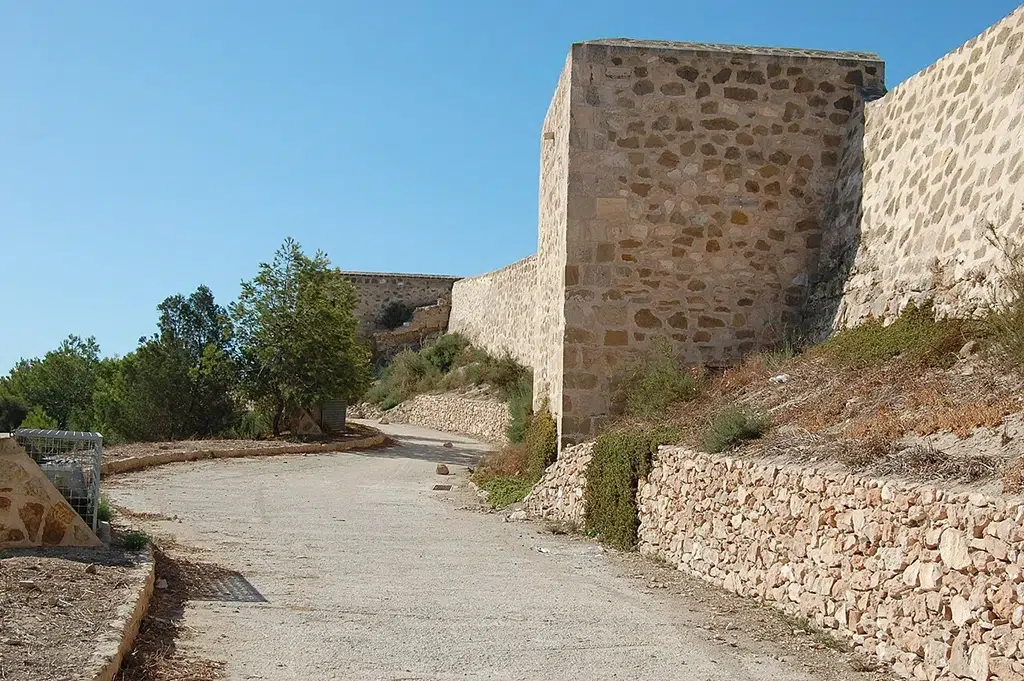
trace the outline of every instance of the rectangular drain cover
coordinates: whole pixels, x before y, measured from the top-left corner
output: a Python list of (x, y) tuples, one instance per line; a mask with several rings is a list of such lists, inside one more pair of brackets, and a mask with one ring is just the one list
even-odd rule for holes
[(199, 575), (190, 595), (192, 600), (207, 601), (262, 603), (267, 602), (263, 595), (240, 573), (233, 571), (217, 571), (217, 574)]
[(438, 491), (450, 491), (452, 487), (452, 485), (437, 484), (438, 485), (434, 485), (433, 490)]

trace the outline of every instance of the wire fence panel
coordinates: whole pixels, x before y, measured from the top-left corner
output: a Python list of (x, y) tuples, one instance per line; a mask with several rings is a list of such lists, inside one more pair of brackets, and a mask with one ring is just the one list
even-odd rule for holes
[(14, 434), (18, 442), (39, 465), (46, 476), (84, 520), (89, 523), (94, 531), (98, 531), (98, 511), (100, 495), (100, 478), (102, 459), (102, 436), (98, 433), (88, 433), (56, 430), (18, 429)]

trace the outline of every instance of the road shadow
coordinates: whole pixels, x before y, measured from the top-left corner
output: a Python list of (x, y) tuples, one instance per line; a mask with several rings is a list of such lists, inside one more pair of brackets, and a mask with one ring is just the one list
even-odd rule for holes
[[(479, 443), (468, 444), (457, 440), (449, 440), (442, 436), (436, 437), (428, 435), (390, 434), (391, 443), (387, 446), (371, 450), (351, 451), (350, 454), (374, 458), (409, 459), (460, 466), (474, 467), (488, 454), (495, 451), (498, 447)], [(451, 442), (453, 446), (449, 448), (444, 447), (445, 442)]]

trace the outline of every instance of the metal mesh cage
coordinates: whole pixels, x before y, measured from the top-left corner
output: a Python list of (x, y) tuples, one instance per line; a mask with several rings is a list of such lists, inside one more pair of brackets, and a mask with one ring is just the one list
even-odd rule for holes
[(17, 429), (14, 434), (18, 442), (39, 465), (47, 477), (62, 494), (68, 502), (91, 526), (95, 532), (98, 528), (98, 514), (102, 449), (102, 436), (98, 433), (32, 429)]

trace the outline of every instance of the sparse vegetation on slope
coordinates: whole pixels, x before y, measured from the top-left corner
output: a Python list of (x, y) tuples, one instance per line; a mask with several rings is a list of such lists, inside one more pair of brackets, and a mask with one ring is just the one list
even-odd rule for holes
[(509, 404), (511, 419), (508, 435), (511, 442), (522, 442), (530, 419), (532, 402), (532, 372), (509, 355), (495, 356), (471, 345), (465, 337), (457, 333), (450, 333), (442, 336), (418, 351), (406, 350), (396, 356), (363, 398), (387, 410), (418, 394), (455, 390), (476, 386), (488, 386)]
[(474, 482), (489, 492), (489, 503), (496, 508), (521, 501), (542, 476), (547, 466), (554, 462), (557, 455), (557, 426), (546, 406), (532, 416), (525, 431), (522, 443), (514, 443), (487, 457), (473, 475)]

